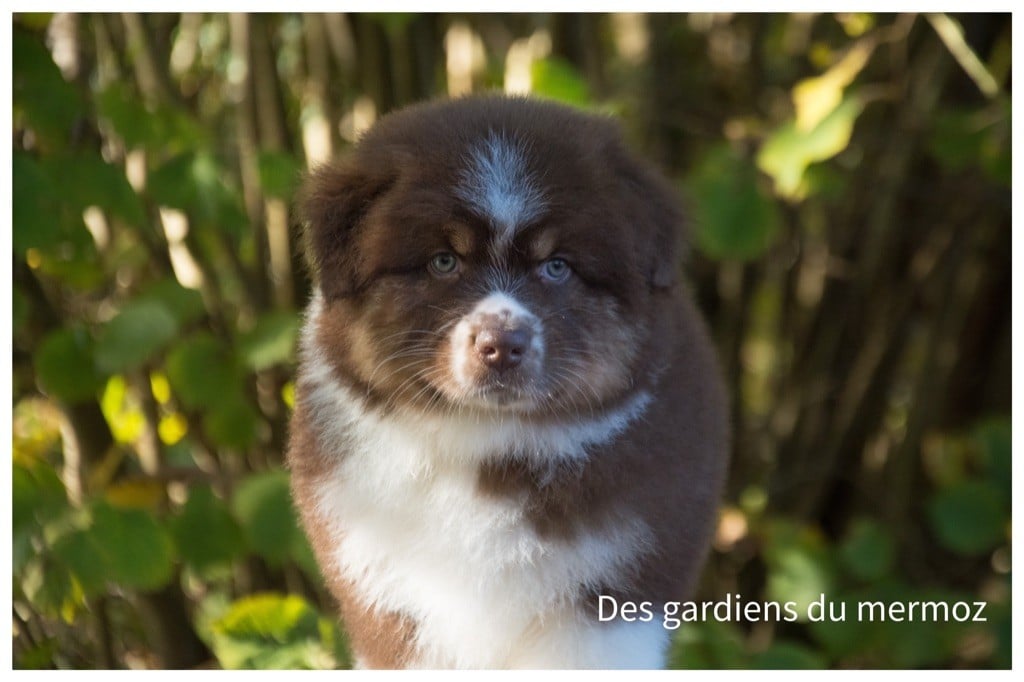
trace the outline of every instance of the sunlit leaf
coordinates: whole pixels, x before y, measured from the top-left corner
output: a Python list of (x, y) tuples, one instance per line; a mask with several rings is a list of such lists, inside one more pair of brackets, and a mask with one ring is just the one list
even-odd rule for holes
[(555, 57), (550, 57), (533, 62), (531, 69), (531, 91), (536, 95), (553, 99), (568, 104), (580, 107), (588, 106), (592, 102), (589, 87), (582, 76), (573, 65), (562, 59)]
[(736, 154), (727, 145), (720, 145), (708, 152), (688, 180), (689, 192), (696, 214), (695, 219), (696, 242), (699, 249), (711, 258), (746, 260), (759, 257), (772, 245), (777, 237), (781, 223), (777, 207), (772, 199), (764, 195), (759, 186), (756, 169), (750, 162)]
[(313, 608), (301, 598), (295, 595), (257, 594), (235, 601), (223, 616), (212, 624), (212, 639), (214, 651), (221, 665), (227, 669), (330, 669), (338, 665), (333, 650), (333, 626), (325, 622)]
[(188, 423), (184, 416), (178, 413), (174, 413), (161, 417), (157, 429), (160, 440), (166, 445), (174, 445), (180, 442), (188, 433)]
[(775, 179), (775, 192), (783, 197), (793, 200), (804, 198), (807, 190), (804, 184), (804, 172), (810, 164), (828, 159), (843, 151), (849, 143), (855, 122), (862, 108), (861, 100), (855, 96), (849, 96), (813, 129), (806, 131), (800, 130), (794, 121), (789, 121), (776, 131), (764, 142), (757, 156), (758, 167)]
[(115, 375), (107, 381), (100, 398), (101, 411), (106, 419), (115, 441), (121, 443), (132, 443), (140, 436), (145, 425), (145, 418), (136, 402), (130, 398), (127, 384), (122, 375)]
[(803, 132), (812, 131), (842, 103), (845, 88), (849, 86), (867, 63), (875, 47), (875, 41), (871, 39), (863, 39), (854, 43), (840, 60), (819, 76), (803, 80), (794, 87), (792, 95), (796, 113), (796, 128)]
[(833, 569), (828, 548), (820, 532), (813, 527), (800, 525), (795, 522), (780, 519), (772, 521), (766, 532), (764, 555), (768, 571), (766, 594), (768, 598), (783, 603), (790, 601), (794, 603), (802, 621), (806, 615), (808, 605), (819, 598), (821, 594), (829, 594), (833, 584)]

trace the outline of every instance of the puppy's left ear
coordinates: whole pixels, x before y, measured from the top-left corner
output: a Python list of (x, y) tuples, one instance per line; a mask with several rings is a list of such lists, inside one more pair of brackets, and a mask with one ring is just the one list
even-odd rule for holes
[(360, 285), (358, 256), (354, 247), (355, 236), (371, 206), (393, 183), (394, 177), (383, 164), (351, 155), (342, 160), (322, 165), (308, 175), (298, 196), (297, 209), (303, 228), (307, 260), (317, 285), (328, 299), (346, 296), (355, 292)]
[(680, 203), (680, 196), (663, 176), (653, 168), (631, 157), (621, 148), (614, 153), (616, 171), (629, 199), (631, 215), (646, 225), (644, 233), (650, 236), (645, 242), (637, 245), (646, 269), (649, 286), (655, 289), (667, 289), (675, 285), (679, 278), (679, 271), (686, 256), (688, 242), (685, 217)]

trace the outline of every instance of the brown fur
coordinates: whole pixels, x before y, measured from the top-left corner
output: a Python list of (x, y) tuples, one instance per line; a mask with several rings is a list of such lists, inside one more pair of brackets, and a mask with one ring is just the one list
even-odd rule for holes
[[(619, 581), (600, 590), (623, 598), (656, 602), (687, 597), (706, 554), (727, 458), (726, 398), (708, 335), (678, 275), (682, 220), (672, 189), (653, 171), (630, 156), (611, 122), (550, 104), (494, 97), (421, 105), (383, 119), (344, 161), (317, 170), (307, 182), (300, 201), (311, 264), (324, 299), (324, 311), (317, 321), (316, 344), (328, 359), (339, 382), (355, 390), (374, 409), (386, 412), (402, 407), (442, 413), (454, 403), (446, 333), (486, 291), (487, 276), (500, 269), (520, 283), (515, 297), (543, 320), (548, 374), (522, 378), (523, 383), (544, 381), (548, 397), (526, 416), (535, 423), (562, 423), (605, 413), (644, 390), (654, 396), (644, 415), (611, 442), (592, 448), (584, 464), (537, 471), (515, 452), (499, 453), (479, 469), (480, 495), (526, 497), (527, 517), (541, 536), (568, 538), (630, 514), (641, 517), (653, 533), (653, 548)], [(358, 652), (369, 666), (398, 667), (409, 658), (416, 625), (400, 614), (379, 614), (366, 607), (331, 565), (329, 528), (312, 507), (315, 485), (345, 453), (324, 453), (306, 416), (300, 381), (289, 453), (296, 502)], [(543, 216), (517, 232), (507, 255), (499, 265), (487, 251), (491, 227), (455, 194), (471, 145), (494, 130), (511, 132), (526, 145), (530, 175), (539, 179), (546, 201)], [(567, 283), (551, 287), (531, 275), (538, 261), (568, 253), (574, 275)], [(466, 273), (451, 277), (427, 277), (424, 265), (439, 250), (457, 253)]]
[[(360, 600), (350, 584), (339, 572), (331, 556), (332, 548), (335, 541), (328, 524), (316, 511), (312, 504), (297, 504), (302, 522), (329, 589), (337, 601), (348, 631), (350, 647), (360, 655), (365, 665), (372, 668), (400, 668), (405, 666), (413, 649), (415, 626), (412, 621), (396, 613), (383, 613)], [(316, 497), (315, 485), (328, 475), (332, 457), (322, 451), (303, 411), (296, 411), (291, 424), (290, 462), (293, 497), (297, 500), (312, 500)], [(301, 400), (303, 388), (299, 386), (297, 399)]]

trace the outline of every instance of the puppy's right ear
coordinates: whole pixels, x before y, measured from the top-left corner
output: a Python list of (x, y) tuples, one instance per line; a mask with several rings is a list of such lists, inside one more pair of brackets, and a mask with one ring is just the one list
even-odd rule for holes
[(359, 287), (358, 266), (359, 262), (353, 238), (371, 205), (393, 183), (393, 176), (380, 168), (369, 168), (353, 156), (340, 161), (319, 166), (306, 177), (297, 199), (297, 209), (302, 228), (307, 262), (322, 293), (328, 300), (352, 294)]

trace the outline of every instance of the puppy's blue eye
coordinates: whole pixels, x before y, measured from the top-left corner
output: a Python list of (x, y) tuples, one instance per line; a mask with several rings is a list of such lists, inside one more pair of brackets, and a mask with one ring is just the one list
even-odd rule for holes
[(571, 269), (568, 263), (564, 259), (556, 257), (545, 261), (540, 265), (540, 273), (543, 278), (556, 283), (565, 281), (571, 273)]
[(454, 254), (447, 252), (437, 253), (430, 261), (429, 268), (433, 273), (441, 275), (451, 274), (456, 271), (458, 264), (458, 259)]

